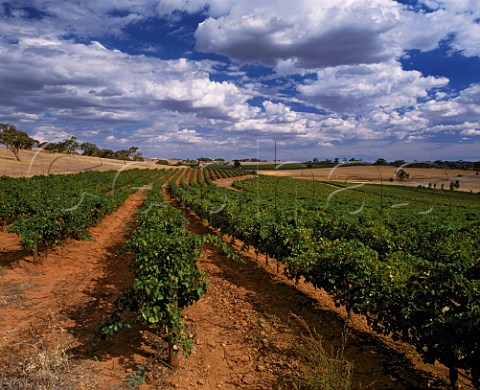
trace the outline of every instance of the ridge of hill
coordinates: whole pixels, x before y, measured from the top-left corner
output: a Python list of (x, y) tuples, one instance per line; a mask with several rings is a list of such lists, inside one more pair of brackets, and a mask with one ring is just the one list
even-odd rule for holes
[(0, 148), (0, 176), (23, 177), (28, 177), (36, 175), (77, 173), (92, 170), (97, 171), (120, 170), (135, 168), (147, 168), (154, 169), (167, 167), (158, 165), (153, 161), (138, 162), (109, 159), (79, 155), (55, 153), (50, 153), (43, 150), (20, 150), (19, 156), (21, 161), (17, 161), (12, 153), (6, 148)]

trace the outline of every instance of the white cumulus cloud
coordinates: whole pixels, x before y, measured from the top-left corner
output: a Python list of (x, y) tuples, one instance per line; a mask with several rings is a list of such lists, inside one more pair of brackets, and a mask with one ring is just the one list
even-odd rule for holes
[(389, 63), (331, 67), (317, 71), (317, 80), (310, 83), (298, 86), (298, 90), (303, 98), (319, 106), (336, 112), (340, 112), (364, 114), (376, 108), (382, 108), (388, 112), (399, 108), (415, 105), (418, 99), (426, 97), (429, 89), (445, 86), (449, 80), (445, 78), (423, 77), (419, 71), (404, 71), (398, 62), (393, 61)]

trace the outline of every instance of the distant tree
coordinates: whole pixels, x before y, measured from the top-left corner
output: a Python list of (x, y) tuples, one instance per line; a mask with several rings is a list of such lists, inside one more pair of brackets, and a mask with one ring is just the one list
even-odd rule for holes
[(85, 156), (98, 156), (99, 152), (99, 150), (97, 146), (95, 144), (87, 142), (83, 142), (85, 143), (80, 144), (79, 148), (80, 148)]
[(396, 173), (396, 178), (401, 181), (402, 181), (409, 178), (409, 174), (404, 170), (403, 169), (399, 169)]
[(76, 154), (80, 146), (77, 141), (77, 137), (73, 136), (69, 139), (65, 139), (57, 143), (51, 142), (46, 143), (42, 144), (42, 147), (49, 152), (53, 152), (69, 154)]
[(163, 159), (159, 159), (156, 163), (156, 164), (161, 165), (169, 165), (169, 162), (168, 161)]
[(115, 159), (124, 160), (130, 160), (130, 151), (125, 149), (121, 149), (123, 150), (119, 150), (115, 152), (114, 153), (114, 157)]
[(333, 162), (336, 164), (340, 163), (339, 162), (339, 159), (340, 158), (336, 157)]
[(133, 146), (129, 148), (129, 158), (134, 161), (144, 161), (144, 158), (141, 152), (140, 153), (137, 146)]
[(373, 165), (379, 165), (383, 166), (384, 165), (388, 165), (388, 163), (385, 159), (381, 158), (377, 159)]
[(109, 149), (100, 149), (99, 152), (99, 157), (105, 158), (109, 158), (111, 159), (115, 158), (115, 153), (113, 150)]
[(51, 145), (52, 149), (56, 152), (61, 153), (66, 153), (66, 144), (62, 141), (63, 142), (53, 143)]
[(405, 160), (396, 160), (391, 164), (398, 167), (403, 165), (405, 164)]
[(137, 154), (139, 148), (137, 146), (133, 146), (128, 149), (128, 150), (130, 154), (130, 156), (135, 156), (133, 155)]
[(58, 152), (59, 148), (59, 144), (57, 143), (49, 142), (45, 142), (40, 145), (40, 146), (45, 150), (49, 152)]
[(241, 165), (240, 161), (238, 160), (234, 160), (234, 166), (236, 169), (240, 169)]
[(113, 152), (113, 157), (108, 157), (110, 158), (119, 159), (117, 160), (136, 161), (144, 161), (144, 159), (141, 152), (138, 151), (139, 147), (134, 146), (127, 149), (122, 149), (115, 152)]
[(30, 150), (35, 144), (38, 144), (38, 141), (28, 136), (28, 134), (22, 131), (17, 130), (15, 126), (8, 124), (0, 124), (0, 144), (4, 144), (9, 150), (13, 152), (17, 161), (20, 161), (19, 155), (19, 151), (22, 149)]
[(454, 180), (456, 181), (451, 181), (450, 184), (450, 190), (453, 191), (458, 190), (460, 187), (460, 181), (458, 180)]
[(73, 136), (69, 139), (66, 139), (61, 142), (61, 147), (63, 151), (63, 153), (70, 154), (75, 154), (78, 148), (79, 148), (79, 144), (77, 141), (77, 137)]

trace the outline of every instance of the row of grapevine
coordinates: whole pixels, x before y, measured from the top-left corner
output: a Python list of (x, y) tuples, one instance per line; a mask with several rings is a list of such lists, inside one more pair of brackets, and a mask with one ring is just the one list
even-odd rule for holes
[(210, 168), (209, 168), (206, 169), (211, 172), (212, 178), (214, 180), (225, 178), (229, 178), (247, 175), (254, 174), (254, 172), (253, 171), (249, 171), (233, 169)]
[(119, 172), (92, 172), (73, 175), (59, 175), (41, 176), (10, 182), (10, 186), (4, 192), (6, 200), (2, 198), (2, 203), (11, 198), (10, 194), (15, 193), (22, 201), (22, 209), (16, 209), (15, 221), (7, 228), (8, 232), (15, 233), (21, 238), (23, 247), (34, 250), (35, 260), (38, 256), (38, 247), (43, 245), (46, 255), (49, 248), (63, 243), (66, 238), (84, 239), (89, 237), (88, 228), (93, 225), (105, 215), (117, 209), (126, 199), (130, 193), (161, 175), (161, 171), (135, 170)]
[[(163, 335), (167, 335), (170, 348), (170, 363), (173, 367), (177, 364), (178, 352), (181, 348), (186, 355), (190, 354), (192, 338), (182, 317), (181, 310), (199, 299), (206, 291), (207, 281), (206, 276), (198, 267), (196, 261), (200, 254), (198, 238), (184, 230), (185, 220), (177, 210), (163, 203), (159, 182), (149, 192), (147, 200), (139, 212), (137, 219), (138, 226), (132, 237), (126, 245), (126, 249), (133, 252), (135, 256), (132, 266), (134, 273), (134, 286), (123, 292), (122, 296), (115, 302), (115, 310), (110, 319), (102, 326), (101, 333), (103, 337), (114, 334), (121, 329), (143, 324), (156, 329)], [(130, 317), (123, 315), (127, 311), (132, 313)]]
[(206, 185), (213, 184), (214, 181), (219, 179), (239, 176), (252, 173), (248, 172), (231, 169), (211, 168), (188, 168), (186, 169), (181, 169), (175, 170), (176, 174), (175, 181), (177, 186), (180, 185)]
[(219, 174), (217, 169), (207, 169), (206, 175), (207, 173), (211, 180), (213, 180), (213, 181), (221, 178), (221, 175)]
[[(440, 361), (450, 369), (452, 383), (456, 384), (459, 368), (471, 372), (475, 385), (479, 385), (480, 365), (480, 244), (478, 240), (480, 225), (478, 219), (452, 225), (441, 223), (443, 215), (424, 215), (422, 219), (415, 211), (398, 213), (398, 209), (380, 210), (381, 219), (373, 208), (357, 214), (345, 213), (342, 208), (319, 206), (319, 202), (302, 201), (291, 185), (268, 190), (272, 179), (265, 180), (266, 186), (262, 188), (262, 179), (255, 179), (250, 193), (239, 193), (210, 186), (203, 190), (191, 187), (171, 187), (181, 201), (224, 233), (242, 240), (246, 246), (253, 246), (257, 252), (263, 253), (284, 263), (287, 276), (296, 280), (302, 277), (316, 287), (323, 288), (332, 295), (336, 303), (345, 306), (348, 311), (364, 314), (374, 330), (408, 342), (414, 345), (426, 362)], [(315, 193), (320, 194), (325, 188), (318, 186)], [(288, 192), (295, 192), (295, 205), (292, 199)]]
[(234, 169), (216, 167), (212, 168), (206, 167), (208, 168), (191, 168), (171, 169), (175, 174), (171, 181), (175, 182), (177, 186), (180, 185), (185, 186), (185, 185), (189, 186), (206, 185), (212, 184), (216, 180), (244, 175), (252, 172), (241, 171)]
[[(98, 172), (86, 172), (68, 175), (40, 175), (29, 178), (12, 178), (4, 176), (0, 177), (0, 224), (7, 225), (22, 216), (35, 214), (47, 204), (56, 204), (58, 208), (71, 209), (85, 197), (118, 192), (127, 187), (134, 187), (143, 183), (143, 178), (153, 175), (152, 171), (132, 169), (131, 170)], [(170, 170), (155, 171), (160, 175), (170, 174)]]
[(177, 185), (183, 185), (181, 186), (190, 185), (194, 186), (199, 185), (208, 185), (213, 184), (214, 181), (219, 179), (226, 178), (235, 177), (241, 175), (246, 175), (245, 171), (241, 171), (232, 169), (212, 168), (191, 168), (189, 169), (182, 169), (177, 172), (177, 176), (175, 180)]
[(74, 175), (51, 175), (45, 176), (41, 175), (28, 178), (20, 178), (0, 177), (0, 223), (10, 223), (17, 219), (21, 216), (34, 214), (43, 207), (45, 203), (54, 203), (59, 205), (64, 208), (69, 208), (74, 206), (73, 202), (65, 205), (65, 201), (70, 202), (78, 197), (78, 194), (85, 193), (105, 193), (113, 189), (122, 187), (132, 180), (132, 176), (111, 171), (102, 173), (94, 172), (87, 172)]
[(206, 275), (198, 268), (197, 259), (200, 255), (204, 244), (210, 242), (224, 249), (232, 259), (238, 258), (219, 237), (209, 235), (198, 236), (188, 232), (184, 227), (186, 221), (179, 211), (163, 202), (161, 191), (162, 182), (156, 182), (148, 194), (148, 198), (137, 216), (137, 227), (131, 239), (127, 242), (125, 249), (134, 253), (135, 257), (131, 266), (134, 271), (134, 286), (124, 291), (121, 296), (115, 303), (115, 310), (109, 319), (101, 327), (100, 334), (103, 338), (116, 333), (123, 328), (130, 328), (137, 325), (146, 325), (158, 331), (160, 336), (166, 336), (169, 344), (169, 364), (175, 367), (178, 363), (178, 353), (181, 349), (186, 357), (191, 353), (192, 337), (183, 319), (181, 310), (202, 297), (206, 293), (207, 281)]
[(191, 183), (192, 185), (197, 184), (201, 186), (203, 186), (205, 183), (204, 170), (202, 169), (195, 169), (196, 174), (197, 178), (197, 182), (195, 183)]

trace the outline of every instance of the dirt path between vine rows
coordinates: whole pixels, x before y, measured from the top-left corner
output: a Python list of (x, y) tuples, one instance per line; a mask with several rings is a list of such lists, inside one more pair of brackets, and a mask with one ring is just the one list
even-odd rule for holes
[[(298, 289), (281, 276), (276, 276), (271, 263), (268, 267), (255, 263), (255, 255), (245, 254), (250, 260), (243, 264), (232, 262), (213, 246), (208, 245), (199, 263), (210, 279), (207, 293), (200, 301), (183, 311), (194, 337), (194, 353), (174, 371), (161, 362), (167, 355), (166, 344), (162, 338), (146, 329), (125, 330), (105, 341), (93, 340), (94, 329), (107, 318), (120, 291), (132, 285), (132, 275), (128, 268), (132, 255), (117, 253), (133, 229), (137, 209), (146, 197), (140, 192), (131, 196), (118, 211), (106, 217), (91, 231), (94, 241), (67, 241), (64, 247), (55, 248), (41, 264), (33, 264), (30, 254), (22, 250), (17, 237), (0, 231), (0, 365), (0, 388), (19, 389), (85, 389), (114, 390), (135, 387), (141, 389), (291, 389), (294, 382), (298, 381), (303, 368), (299, 356), (319, 345), (300, 336), (308, 332), (301, 321), (320, 336), (327, 352), (337, 353), (343, 346), (344, 317), (326, 296), (314, 291)], [(354, 324), (345, 347), (345, 358), (354, 364), (353, 389), (446, 389), (445, 378), (423, 369), (406, 358), (405, 353)], [(171, 198), (172, 205), (180, 208), (190, 222), (188, 228), (197, 235), (213, 231)], [(240, 252), (239, 241), (232, 245)]]
[[(292, 388), (292, 379), (298, 378), (303, 368), (299, 356), (315, 346), (300, 336), (307, 334), (306, 326), (318, 334), (326, 351), (335, 355), (345, 346), (344, 357), (355, 366), (352, 381), (353, 389), (447, 389), (447, 372), (441, 367), (426, 366), (419, 361), (411, 347), (378, 337), (370, 332), (361, 318), (354, 318), (349, 327), (346, 344), (344, 344), (345, 316), (341, 309), (336, 308), (329, 296), (302, 283), (298, 288), (284, 277), (276, 274), (272, 261), (266, 267), (264, 255), (259, 258), (262, 264), (256, 263), (254, 254), (244, 253), (248, 261), (243, 264), (232, 262), (214, 247), (209, 246), (199, 264), (207, 274), (210, 282), (207, 293), (201, 300), (184, 311), (195, 338), (195, 353), (173, 374), (166, 372), (165, 388), (195, 389), (199, 388), (212, 389), (253, 389)], [(215, 233), (210, 227), (198, 219), (191, 211), (184, 209), (174, 200), (169, 200), (174, 206), (180, 208), (190, 222), (188, 229), (196, 234)], [(242, 244), (236, 240), (233, 246), (240, 253)], [(469, 388), (465, 384), (460, 388)]]
[(0, 346), (2, 353), (1, 359), (0, 388), (21, 389), (25, 388), (80, 389), (117, 389), (122, 387), (130, 366), (135, 366), (136, 360), (130, 347), (121, 345), (122, 339), (114, 340), (103, 352), (107, 358), (97, 362), (91, 360), (93, 331), (100, 321), (105, 319), (121, 289), (131, 285), (132, 279), (128, 266), (131, 260), (127, 255), (119, 256), (117, 251), (123, 244), (135, 221), (136, 211), (146, 197), (141, 191), (130, 196), (117, 211), (107, 216), (96, 226), (90, 229), (93, 239), (89, 241), (68, 240), (63, 247), (54, 248), (43, 261), (34, 264), (31, 254), (21, 248), (19, 239), (15, 235), (0, 231)]

